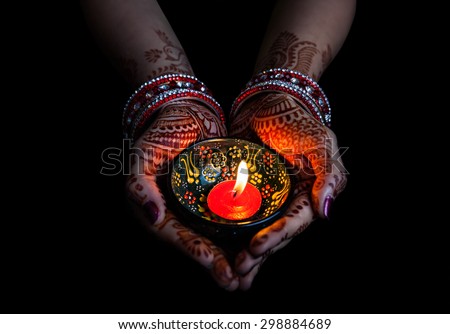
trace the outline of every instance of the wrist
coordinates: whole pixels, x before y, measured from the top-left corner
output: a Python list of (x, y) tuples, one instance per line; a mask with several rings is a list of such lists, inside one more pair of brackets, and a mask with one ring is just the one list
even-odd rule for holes
[(218, 102), (213, 98), (211, 93), (204, 83), (193, 76), (181, 74), (167, 74), (155, 78), (141, 85), (129, 99), (124, 109), (122, 123), (125, 137), (134, 141), (142, 132), (154, 114), (162, 107), (171, 102), (186, 99), (194, 100), (206, 106), (215, 113), (222, 123), (226, 120), (222, 109)]
[(233, 119), (246, 101), (256, 95), (272, 92), (285, 93), (289, 95), (298, 103), (304, 107), (316, 120), (329, 127), (331, 124), (331, 110), (330, 105), (326, 96), (316, 81), (310, 77), (299, 72), (282, 68), (273, 68), (256, 74), (247, 84), (240, 94), (235, 100), (232, 106), (230, 116)]
[(298, 71), (316, 80), (318, 80), (331, 61), (333, 56), (331, 45), (327, 43), (321, 38), (315, 34), (295, 33), (295, 28), (291, 31), (287, 30), (281, 31), (276, 35), (272, 32), (265, 40), (265, 42), (261, 49), (255, 69), (256, 73), (265, 70), (273, 68), (285, 68), (291, 70)]

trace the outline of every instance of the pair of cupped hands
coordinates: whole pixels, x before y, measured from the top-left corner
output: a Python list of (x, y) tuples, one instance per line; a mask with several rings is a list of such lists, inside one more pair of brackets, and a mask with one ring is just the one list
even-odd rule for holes
[[(287, 94), (281, 93), (266, 93), (258, 95), (236, 112), (230, 122), (229, 131), (216, 114), (202, 103), (191, 99), (173, 101), (163, 106), (151, 124), (135, 143), (138, 154), (130, 155), (132, 170), (127, 182), (127, 190), (137, 216), (145, 226), (161, 238), (174, 245), (207, 269), (219, 286), (231, 291), (238, 289), (246, 290), (250, 288), (263, 262), (272, 254), (285, 246), (318, 217), (328, 218), (333, 201), (346, 185), (345, 169), (341, 161), (335, 135), (329, 128), (319, 122), (303, 107)], [(232, 259), (228, 258), (224, 251), (212, 241), (191, 229), (183, 223), (183, 218), (176, 216), (167, 205), (162, 192), (158, 185), (158, 177), (166, 171), (168, 165), (182, 150), (198, 141), (218, 137), (237, 137), (261, 143), (270, 147), (280, 154), (295, 168), (297, 180), (292, 201), (282, 217), (269, 226), (256, 233), (247, 245)]]

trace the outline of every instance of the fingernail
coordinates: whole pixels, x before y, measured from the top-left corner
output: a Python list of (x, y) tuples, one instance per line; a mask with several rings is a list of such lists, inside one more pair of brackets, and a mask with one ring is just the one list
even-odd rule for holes
[(265, 234), (260, 236), (259, 236), (253, 239), (250, 244), (251, 248), (255, 248), (258, 247), (266, 242), (269, 236), (267, 235), (269, 234)]
[(329, 217), (331, 207), (334, 201), (334, 198), (331, 196), (327, 196), (324, 203), (324, 208), (323, 213), (324, 211), (324, 216), (328, 219), (330, 219), (330, 215)]
[(156, 222), (159, 216), (159, 212), (158, 208), (154, 202), (150, 201), (143, 205), (145, 211), (146, 211), (148, 219), (149, 219), (149, 223), (152, 225)]

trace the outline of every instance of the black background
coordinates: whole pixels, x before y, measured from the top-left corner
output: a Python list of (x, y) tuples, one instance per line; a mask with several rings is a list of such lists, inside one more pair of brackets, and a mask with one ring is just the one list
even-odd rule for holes
[[(349, 148), (343, 159), (350, 174), (348, 186), (335, 202), (331, 221), (318, 220), (288, 246), (267, 260), (249, 292), (228, 292), (221, 290), (201, 267), (145, 231), (131, 215), (125, 201), (124, 176), (100, 176), (102, 150), (111, 147), (121, 147), (121, 114), (123, 106), (132, 90), (114, 70), (91, 37), (79, 7), (75, 5), (67, 16), (61, 15), (60, 20), (70, 19), (71, 32), (43, 46), (46, 62), (33, 64), (49, 82), (26, 86), (25, 91), (39, 95), (39, 113), (29, 106), (25, 135), (20, 143), (23, 173), (10, 173), (11, 182), (21, 178), (26, 185), (15, 197), (20, 205), (3, 225), (3, 287), (2, 305), (7, 313), (448, 313), (448, 246), (445, 240), (444, 219), (435, 216), (446, 208), (427, 202), (438, 195), (422, 190), (421, 184), (434, 182), (423, 163), (425, 152), (418, 154), (411, 148), (421, 139), (404, 130), (408, 123), (408, 106), (397, 96), (405, 96), (398, 81), (408, 81), (402, 74), (401, 56), (395, 51), (402, 48), (402, 29), (394, 34), (381, 28), (391, 19), (387, 12), (360, 2), (350, 34), (343, 47), (321, 79), (321, 84), (333, 107), (333, 128), (338, 137), (340, 146)], [(250, 76), (270, 12), (272, 1), (248, 1), (249, 6), (242, 6), (243, 1), (215, 1), (171, 2), (160, 2), (188, 56), (197, 76), (211, 88), (216, 98), (226, 110)], [(53, 25), (48, 31), (54, 32), (60, 25)]]

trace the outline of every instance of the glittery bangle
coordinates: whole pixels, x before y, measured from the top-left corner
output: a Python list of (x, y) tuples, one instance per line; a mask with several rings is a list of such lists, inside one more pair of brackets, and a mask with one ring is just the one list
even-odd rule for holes
[(288, 93), (299, 102), (305, 105), (314, 117), (323, 124), (329, 126), (331, 125), (331, 109), (327, 98), (318, 84), (311, 78), (299, 72), (287, 69), (277, 68), (263, 71), (255, 75), (247, 84), (240, 94), (235, 100), (232, 106), (230, 116), (233, 117), (243, 104), (247, 100), (257, 94), (271, 91)]
[(125, 138), (134, 140), (136, 136), (151, 115), (164, 104), (173, 100), (186, 98), (198, 100), (202, 102), (212, 109), (218, 115), (222, 122), (226, 121), (221, 106), (211, 96), (211, 94), (205, 84), (193, 76), (182, 74), (166, 74), (148, 81), (139, 87), (129, 99), (126, 104), (124, 109), (122, 121), (123, 129)]

